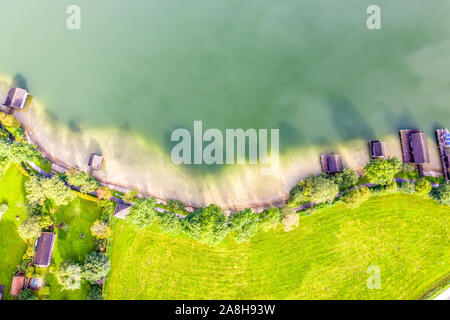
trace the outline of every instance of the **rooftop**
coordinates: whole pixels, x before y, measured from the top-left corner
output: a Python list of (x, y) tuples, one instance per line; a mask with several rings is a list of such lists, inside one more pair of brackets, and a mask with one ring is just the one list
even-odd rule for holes
[(122, 203), (118, 203), (114, 211), (114, 217), (121, 219), (125, 219), (128, 214), (129, 214), (131, 207), (130, 205)]
[(51, 262), (52, 255), (56, 234), (49, 232), (43, 232), (38, 239), (37, 247), (36, 252), (34, 263), (36, 266), (43, 267), (48, 267)]
[(6, 97), (4, 105), (10, 107), (22, 109), (25, 105), (25, 103), (29, 94), (26, 90), (19, 88), (11, 88), (8, 93), (7, 97)]

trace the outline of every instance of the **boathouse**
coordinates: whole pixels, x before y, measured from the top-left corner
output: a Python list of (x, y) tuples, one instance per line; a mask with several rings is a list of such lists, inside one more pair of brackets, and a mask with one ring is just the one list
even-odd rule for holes
[(88, 164), (90, 168), (90, 170), (99, 170), (101, 167), (103, 159), (103, 156), (98, 154), (91, 154), (89, 159), (89, 163)]
[(129, 215), (131, 207), (130, 205), (122, 203), (118, 203), (115, 208), (113, 216), (117, 218), (125, 220), (128, 215)]
[(19, 88), (11, 88), (9, 91), (4, 104), (5, 106), (14, 108), (23, 109), (24, 107), (29, 94), (26, 90)]
[(402, 149), (403, 161), (406, 163), (414, 163), (420, 165), (430, 162), (429, 157), (428, 147), (427, 145), (426, 134), (419, 130), (412, 130), (408, 129), (406, 130), (400, 130), (400, 134)]
[(40, 236), (37, 241), (36, 252), (34, 264), (39, 267), (47, 267), (51, 264), (52, 254), (56, 237), (56, 234), (49, 232), (42, 232)]
[(26, 275), (21, 274), (13, 276), (12, 281), (10, 293), (11, 296), (17, 296), (24, 287), (26, 278), (25, 276)]
[(370, 144), (370, 154), (371, 158), (385, 158), (386, 156), (386, 146), (385, 142), (380, 141), (376, 140), (378, 141), (371, 141)]
[(323, 154), (322, 153), (321, 158), (322, 171), (326, 173), (331, 174), (339, 172), (343, 170), (343, 168), (342, 159), (340, 155), (334, 154)]

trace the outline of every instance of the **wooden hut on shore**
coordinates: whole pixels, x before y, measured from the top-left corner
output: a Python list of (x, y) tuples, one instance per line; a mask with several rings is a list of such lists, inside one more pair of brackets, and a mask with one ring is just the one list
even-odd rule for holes
[(12, 281), (10, 293), (11, 296), (17, 296), (20, 292), (25, 286), (25, 282), (26, 278), (24, 274), (19, 274), (14, 276), (13, 275)]
[(426, 137), (426, 134), (419, 130), (404, 129), (406, 130), (400, 130), (400, 134), (402, 150), (403, 160), (406, 163), (413, 163), (417, 165), (419, 170), (420, 176), (423, 177), (423, 165), (430, 162), (428, 149)]
[(89, 163), (88, 164), (91, 171), (94, 170), (99, 170), (101, 167), (103, 160), (103, 156), (98, 154), (91, 154), (89, 159)]
[(385, 158), (386, 156), (386, 143), (381, 141), (375, 140), (377, 141), (371, 141), (370, 144), (370, 154), (371, 158), (377, 159), (378, 158)]
[(40, 236), (37, 241), (36, 253), (35, 257), (34, 264), (39, 267), (48, 267), (51, 262), (54, 245), (56, 237), (56, 234), (49, 232), (42, 232)]
[(321, 161), (322, 171), (329, 174), (332, 174), (343, 171), (343, 165), (341, 156), (336, 154), (322, 154), (321, 157)]
[(437, 129), (436, 132), (441, 161), (443, 172), (444, 177), (447, 183), (449, 182), (450, 174), (450, 133), (448, 129)]
[(128, 204), (122, 203), (118, 203), (114, 211), (113, 216), (115, 217), (123, 220), (126, 219), (126, 218), (130, 212), (131, 206)]
[(4, 103), (5, 106), (14, 108), (23, 109), (24, 107), (29, 94), (25, 89), (19, 88), (11, 88), (9, 91)]

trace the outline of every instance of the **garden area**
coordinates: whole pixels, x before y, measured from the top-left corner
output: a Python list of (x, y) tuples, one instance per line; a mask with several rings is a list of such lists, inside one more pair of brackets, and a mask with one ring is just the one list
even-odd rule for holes
[[(373, 196), (358, 208), (350, 209), (342, 203), (319, 211), (311, 215), (300, 216), (298, 228), (287, 233), (281, 227), (265, 232), (259, 232), (248, 242), (236, 243), (229, 234), (221, 244), (213, 247), (196, 241), (183, 234), (175, 236), (162, 232), (156, 224), (149, 228), (138, 230), (125, 221), (115, 222), (112, 235), (112, 244), (109, 251), (112, 267), (105, 289), (105, 299), (417, 299), (433, 286), (434, 281), (447, 277), (450, 258), (448, 230), (450, 229), (448, 207), (420, 196), (397, 193), (389, 195)], [(368, 290), (366, 283), (369, 276), (366, 269), (373, 264), (379, 266), (381, 271), (381, 288), (377, 290)]]

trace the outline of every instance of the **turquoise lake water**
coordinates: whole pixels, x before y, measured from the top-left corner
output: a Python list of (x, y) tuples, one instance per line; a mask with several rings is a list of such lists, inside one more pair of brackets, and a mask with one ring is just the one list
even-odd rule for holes
[[(171, 130), (181, 127), (191, 128), (194, 120), (202, 120), (206, 128), (280, 128), (281, 151), (313, 145), (329, 145), (357, 138), (373, 138), (395, 132), (399, 128), (418, 127), (431, 134), (435, 126), (449, 126), (450, 76), (450, 4), (448, 0), (437, 1), (401, 0), (394, 1), (352, 0), (341, 1), (321, 0), (302, 1), (236, 0), (151, 1), (145, 0), (79, 0), (1, 1), (0, 38), (0, 74), (12, 77), (40, 100), (53, 120), (68, 126), (74, 131), (97, 127), (117, 127), (138, 132), (169, 151)], [(369, 31), (366, 26), (366, 9), (371, 3), (381, 6), (382, 30)], [(81, 7), (81, 30), (67, 30), (66, 25), (66, 9), (72, 3)]]

